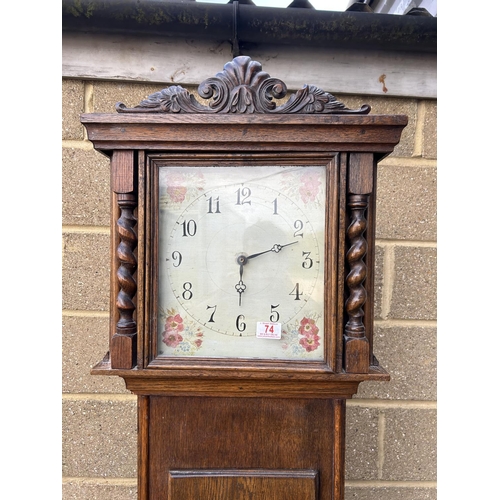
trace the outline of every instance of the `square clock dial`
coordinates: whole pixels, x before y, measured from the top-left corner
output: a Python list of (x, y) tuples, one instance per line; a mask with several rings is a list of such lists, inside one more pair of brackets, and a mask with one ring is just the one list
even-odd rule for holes
[(160, 166), (158, 174), (158, 290), (157, 357), (247, 358), (320, 361), (325, 359), (324, 303), (326, 166), (226, 166), (220, 167)]

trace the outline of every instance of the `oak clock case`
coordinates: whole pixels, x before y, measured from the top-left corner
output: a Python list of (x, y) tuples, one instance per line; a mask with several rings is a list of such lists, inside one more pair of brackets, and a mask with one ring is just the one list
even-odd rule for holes
[(118, 102), (116, 114), (85, 114), (80, 117), (96, 150), (111, 158), (111, 264), (109, 353), (91, 370), (94, 375), (120, 376), (138, 400), (138, 499), (144, 500), (209, 498), (213, 500), (344, 500), (346, 403), (363, 381), (386, 381), (390, 378), (373, 353), (376, 181), (377, 163), (393, 151), (408, 120), (404, 115), (371, 115), (367, 104), (353, 111), (327, 92), (309, 84), (287, 97), (286, 84), (266, 73), (258, 62), (241, 55), (224, 65), (224, 69), (198, 86), (199, 100), (184, 88), (174, 85), (155, 93), (133, 108)]
[(324, 360), (324, 283), (326, 166), (233, 166), (229, 165), (213, 167), (157, 166), (158, 202), (158, 297), (156, 350), (158, 357), (206, 357), (314, 360)]

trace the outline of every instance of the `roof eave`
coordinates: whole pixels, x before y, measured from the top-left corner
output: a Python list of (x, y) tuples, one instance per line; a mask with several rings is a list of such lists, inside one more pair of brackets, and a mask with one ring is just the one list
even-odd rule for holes
[(160, 0), (109, 0), (97, 2), (93, 0), (62, 0), (62, 28), (66, 31), (195, 38), (228, 41), (242, 48), (256, 44), (278, 44), (322, 47), (355, 48), (369, 50), (395, 50), (437, 53), (437, 18), (424, 16), (378, 14), (362, 12), (336, 12), (294, 8), (273, 8), (244, 5), (235, 2), (231, 4), (218, 4), (191, 2), (185, 3), (167, 2)]

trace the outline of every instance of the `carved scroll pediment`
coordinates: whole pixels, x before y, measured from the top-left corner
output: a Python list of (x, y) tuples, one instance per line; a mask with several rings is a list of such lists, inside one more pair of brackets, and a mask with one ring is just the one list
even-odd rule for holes
[(247, 113), (290, 114), (369, 114), (371, 107), (365, 104), (356, 110), (350, 109), (332, 95), (313, 85), (307, 85), (291, 95), (287, 101), (278, 106), (275, 100), (286, 98), (287, 88), (284, 82), (271, 76), (262, 70), (262, 65), (247, 56), (239, 56), (224, 65), (223, 71), (201, 83), (198, 88), (198, 95), (208, 103), (203, 105), (187, 90), (180, 86), (174, 85), (152, 94), (135, 107), (129, 109), (122, 103), (116, 103), (116, 110), (121, 113), (227, 113), (238, 114)]

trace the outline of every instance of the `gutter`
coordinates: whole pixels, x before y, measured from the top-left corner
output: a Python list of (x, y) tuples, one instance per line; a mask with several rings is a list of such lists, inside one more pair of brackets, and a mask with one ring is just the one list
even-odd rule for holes
[(437, 18), (430, 16), (396, 15), (349, 11), (343, 12), (320, 11), (307, 8), (275, 8), (261, 7), (237, 1), (226, 4), (220, 4), (157, 0), (62, 0), (62, 31), (113, 34), (197, 38), (231, 42), (235, 56), (257, 44), (278, 44), (314, 47), (355, 48), (366, 50), (388, 50), (437, 53)]

